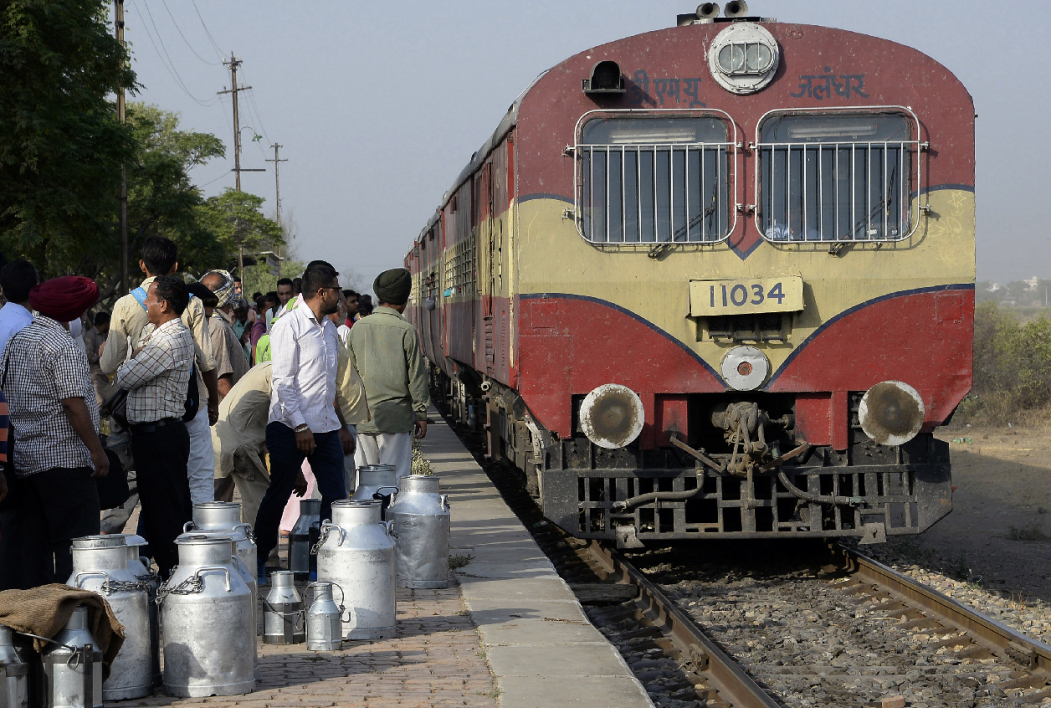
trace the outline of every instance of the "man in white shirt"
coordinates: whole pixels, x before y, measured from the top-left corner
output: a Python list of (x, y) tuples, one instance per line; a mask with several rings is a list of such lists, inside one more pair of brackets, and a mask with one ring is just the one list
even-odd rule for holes
[(38, 275), (33, 265), (23, 259), (6, 264), (0, 271), (0, 286), (8, 302), (0, 311), (0, 354), (2, 354), (8, 340), (32, 322), (34, 318), (29, 305), (29, 294), (31, 289), (38, 284)]
[(309, 461), (322, 497), (321, 519), (330, 518), (332, 502), (347, 497), (344, 475), (344, 456), (354, 450), (354, 442), (336, 400), (340, 342), (334, 325), (327, 316), (337, 311), (340, 294), (337, 271), (326, 261), (313, 261), (307, 266), (303, 279), (303, 294), (274, 324), (271, 332), (272, 364), (271, 399), (265, 444), (270, 455), (270, 485), (260, 505), (254, 527), (257, 539), (259, 584), (266, 584), (265, 565), (267, 557), (278, 542), (278, 529), (282, 512), (291, 495), (304, 459)]

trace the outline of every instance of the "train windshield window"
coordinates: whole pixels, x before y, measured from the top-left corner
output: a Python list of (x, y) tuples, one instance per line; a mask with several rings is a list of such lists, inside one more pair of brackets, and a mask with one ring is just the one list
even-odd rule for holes
[(815, 114), (775, 115), (763, 121), (759, 129), (756, 205), (758, 230), (767, 240), (809, 242), (897, 241), (909, 237), (915, 222), (910, 211), (910, 194), (914, 187), (912, 171), (918, 146), (914, 133), (915, 119), (901, 114)]
[(728, 237), (731, 215), (729, 190), (732, 145), (729, 141), (727, 123), (719, 117), (619, 117), (597, 118), (584, 124), (576, 149), (577, 169), (577, 210), (581, 232), (588, 241), (599, 243), (718, 242)]

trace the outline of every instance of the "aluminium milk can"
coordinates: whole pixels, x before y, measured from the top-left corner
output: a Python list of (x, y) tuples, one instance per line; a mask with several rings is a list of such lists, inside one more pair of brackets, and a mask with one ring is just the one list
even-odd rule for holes
[(161, 624), (163, 628), (164, 688), (168, 695), (186, 697), (245, 694), (254, 690), (254, 638), (252, 594), (233, 563), (232, 537), (189, 534), (178, 537), (179, 564), (159, 591)]
[(176, 539), (194, 537), (219, 538), (231, 544), (231, 563), (250, 590), (252, 595), (252, 648), (253, 664), (258, 666), (258, 620), (259, 616), (257, 576), (246, 567), (237, 553), (237, 543), (228, 532), (209, 532), (197, 531), (186, 534), (182, 534)]
[(152, 572), (149, 559), (140, 555), (140, 548), (147, 545), (146, 540), (141, 536), (129, 534), (123, 534), (127, 550), (129, 571), (141, 582), (145, 583), (147, 587), (149, 614), (151, 654), (151, 668), (154, 686), (162, 686), (162, 680), (160, 664), (160, 644), (159, 609), (156, 600), (160, 579), (158, 575)]
[(45, 708), (103, 708), (102, 653), (97, 647), (96, 641), (88, 628), (88, 608), (80, 604), (74, 611), (64, 628), (54, 636), (42, 653), (43, 675), (42, 693)]
[(308, 650), (317, 651), (335, 651), (341, 648), (342, 639), (341, 622), (342, 608), (335, 603), (333, 596), (333, 584), (328, 582), (316, 582), (311, 584), (314, 592), (314, 599), (307, 613), (306, 624), (306, 645)]
[(13, 632), (8, 626), (0, 625), (0, 708), (29, 708), (29, 664), (22, 661), (13, 643)]
[(358, 468), (358, 485), (351, 498), (352, 501), (366, 501), (379, 498), (382, 502), (381, 511), (381, 519), (386, 520), (386, 512), (389, 505), (391, 496), (398, 488), (397, 468), (393, 465), (384, 464), (364, 465)]
[(387, 516), (393, 523), (397, 534), (396, 547), (396, 564), (397, 586), (421, 589), (428, 588), (446, 588), (448, 584), (448, 568), (450, 533), (450, 516), (448, 496), (439, 493), (439, 476), (410, 475), (400, 478), (400, 487), (387, 512)]
[(72, 539), (72, 555), (73, 573), (67, 581), (67, 585), (99, 593), (108, 603), (117, 619), (125, 628), (125, 638), (120, 651), (111, 664), (109, 674), (102, 687), (102, 698), (107, 701), (123, 700), (143, 697), (152, 693), (154, 683), (151, 662), (151, 637), (147, 585), (130, 571), (128, 565), (128, 548), (123, 535), (96, 535)]
[(269, 644), (297, 644), (305, 641), (305, 610), (303, 601), (295, 587), (294, 574), (290, 571), (277, 571), (271, 574), (272, 589), (265, 600), (263, 613), (264, 629), (263, 642)]
[(289, 534), (289, 570), (295, 573), (296, 580), (306, 580), (311, 572), (316, 573), (316, 556), (310, 554), (310, 550), (319, 539), (321, 499), (301, 499), (300, 504), (300, 515)]
[(332, 503), (332, 520), (322, 523), (320, 539), (317, 546), (319, 582), (333, 582), (343, 590), (345, 611), (342, 617), (342, 639), (383, 639), (395, 636), (396, 614), (394, 538), (389, 526), (380, 520), (380, 500), (357, 501), (353, 500), (341, 500)]
[(184, 533), (192, 530), (228, 532), (228, 535), (233, 535), (237, 543), (237, 554), (245, 565), (255, 573), (257, 569), (257, 548), (251, 524), (241, 522), (241, 506), (239, 502), (212, 501), (195, 504), (193, 511), (193, 521), (184, 525)]

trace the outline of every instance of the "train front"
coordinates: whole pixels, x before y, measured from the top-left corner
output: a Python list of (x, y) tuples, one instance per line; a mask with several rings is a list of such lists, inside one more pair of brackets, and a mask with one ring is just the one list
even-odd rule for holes
[(546, 73), (522, 98), (514, 138), (516, 198), (511, 246), (515, 340), (510, 385), (520, 405), (498, 406), (511, 446), (523, 446), (514, 425), (528, 427), (544, 513), (580, 537), (615, 539), (624, 546), (662, 538), (852, 536), (867, 542), (923, 531), (952, 509), (948, 445), (932, 437), (970, 389), (974, 296), (974, 113), (970, 95), (946, 68), (914, 49), (869, 36), (817, 26), (778, 23), (751, 17), (708, 19), (685, 15), (679, 26), (620, 40), (576, 55)]

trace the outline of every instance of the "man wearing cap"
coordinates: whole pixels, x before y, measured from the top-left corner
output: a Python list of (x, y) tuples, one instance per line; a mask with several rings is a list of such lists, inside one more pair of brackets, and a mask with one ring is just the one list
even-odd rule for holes
[(13, 584), (9, 575), (5, 583), (24, 588), (55, 582), (65, 582), (72, 573), (71, 539), (99, 533), (100, 506), (95, 478), (107, 475), (110, 465), (98, 435), (99, 413), (85, 351), (70, 335), (68, 323), (81, 317), (98, 299), (98, 287), (90, 278), (67, 276), (44, 282), (30, 289), (29, 303), (39, 314), (32, 322), (9, 340), (0, 359), (0, 379), (10, 406), (10, 422), (15, 440), (13, 464), (19, 484), (17, 518), (22, 543), (21, 568), (0, 568), (0, 573), (19, 576)]
[(230, 273), (224, 270), (213, 270), (204, 275), (199, 282), (214, 293), (218, 301), (208, 319), (213, 353), (216, 364), (217, 385), (220, 402), (227, 396), (232, 388), (249, 369), (248, 360), (244, 355), (244, 351), (233, 329), (233, 314), (235, 307), (240, 301), (240, 296), (235, 293), (235, 282)]
[(358, 467), (367, 464), (391, 464), (397, 466), (399, 477), (411, 474), (412, 434), (423, 439), (427, 429), (427, 410), (430, 402), (427, 378), (416, 329), (402, 316), (411, 290), (411, 276), (409, 271), (400, 268), (386, 271), (376, 278), (373, 288), (379, 303), (371, 315), (358, 321), (350, 332), (350, 340), (358, 370), (364, 383), (371, 420), (358, 425), (358, 443), (355, 458)]

